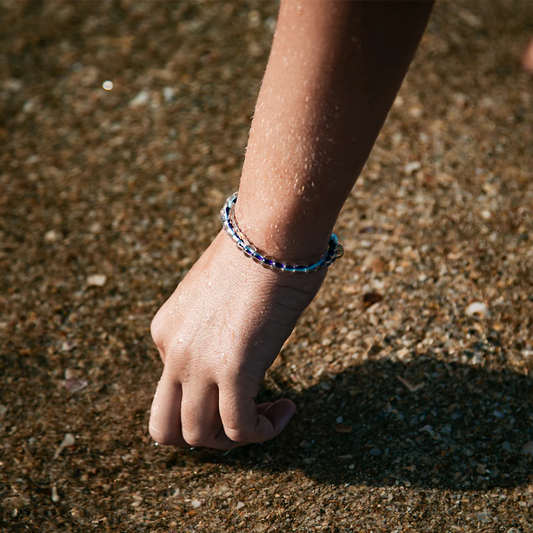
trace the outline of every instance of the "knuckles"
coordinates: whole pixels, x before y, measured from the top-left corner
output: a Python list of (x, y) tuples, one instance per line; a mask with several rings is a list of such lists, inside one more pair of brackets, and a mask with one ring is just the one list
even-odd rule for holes
[(200, 434), (196, 435), (192, 434), (184, 434), (184, 439), (187, 445), (193, 447), (209, 447), (212, 445), (213, 439), (206, 435), (202, 435)]
[(234, 442), (241, 444), (251, 442), (248, 432), (242, 429), (231, 429), (225, 428), (225, 432), (228, 438)]
[(151, 335), (154, 342), (158, 348), (163, 348), (164, 345), (165, 329), (164, 325), (158, 314), (156, 314), (151, 323), (150, 328)]

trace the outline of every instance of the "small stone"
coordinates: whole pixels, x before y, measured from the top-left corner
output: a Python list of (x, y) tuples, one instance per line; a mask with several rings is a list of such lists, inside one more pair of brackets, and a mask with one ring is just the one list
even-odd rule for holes
[(102, 287), (100, 286), (106, 285), (105, 284), (107, 280), (107, 276), (102, 274), (97, 274), (95, 275), (91, 275), (87, 277), (87, 284), (90, 286), (97, 286)]
[(421, 163), (417, 161), (413, 161), (404, 166), (404, 170), (405, 174), (409, 175), (413, 173), (415, 171), (420, 169), (421, 167)]
[(508, 452), (511, 452), (512, 450), (512, 448), (509, 442), (505, 441), (502, 444), (502, 449)]
[(533, 455), (533, 441), (527, 441), (522, 448), (522, 454), (529, 455)]
[(418, 432), (427, 432), (431, 437), (435, 437), (435, 433), (431, 425), (426, 425), (418, 430), (420, 431)]
[(373, 291), (372, 292), (368, 292), (363, 295), (363, 306), (364, 308), (368, 308), (375, 304), (380, 302), (383, 300), (383, 296), (377, 292)]
[(489, 314), (488, 306), (481, 302), (472, 302), (466, 309), (466, 315), (476, 318), (486, 318)]
[(132, 108), (136, 108), (145, 105), (149, 102), (150, 98), (150, 94), (148, 91), (144, 90), (138, 93), (129, 103), (129, 107)]
[(377, 274), (385, 272), (387, 269), (387, 263), (380, 257), (372, 256), (368, 256), (364, 262), (363, 266), (370, 269)]
[(0, 403), (0, 419), (2, 419), (5, 415), (6, 414), (8, 409), (7, 408), (5, 405), (1, 405)]
[(19, 497), (15, 496), (11, 497), (8, 497), (2, 500), (2, 507), (8, 511), (17, 510), (23, 507), (24, 503), (25, 503), (23, 499)]
[(58, 241), (60, 237), (60, 235), (57, 231), (53, 230), (49, 230), (49, 231), (45, 233), (44, 239), (46, 243), (53, 243)]
[(89, 227), (89, 231), (94, 234), (97, 234), (101, 232), (102, 228), (102, 227), (101, 223), (97, 222), (93, 222)]
[(51, 496), (51, 500), (55, 503), (57, 503), (60, 499), (56, 486), (54, 486), (52, 487)]
[(480, 463), (478, 463), (476, 467), (476, 471), (481, 475), (485, 475), (486, 473), (486, 466)]
[(194, 508), (198, 508), (202, 505), (200, 501), (198, 500), (194, 500), (191, 502), (191, 506)]
[(237, 511), (238, 510), (243, 508), (244, 506), (245, 508), (245, 503), (241, 501), (239, 501), (236, 506)]
[(381, 455), (382, 452), (381, 451), (378, 447), (375, 447), (371, 449), (369, 453), (373, 456), (377, 456)]
[(163, 88), (162, 92), (166, 103), (170, 103), (174, 99), (175, 93), (175, 89), (172, 87), (168, 86)]
[(78, 392), (82, 390), (87, 387), (88, 383), (86, 380), (83, 380), (75, 378), (70, 378), (63, 381), (63, 387), (67, 389), (69, 392), (74, 393)]
[(68, 341), (64, 341), (61, 346), (61, 351), (68, 352), (75, 348), (77, 346), (77, 342), (72, 340), (66, 340)]
[(339, 423), (340, 424), (336, 424), (335, 429), (336, 432), (345, 434), (350, 433), (353, 431), (353, 427), (351, 425)]

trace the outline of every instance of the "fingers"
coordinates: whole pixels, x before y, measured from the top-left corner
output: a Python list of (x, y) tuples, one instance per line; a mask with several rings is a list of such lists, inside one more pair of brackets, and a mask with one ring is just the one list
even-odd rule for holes
[(215, 443), (215, 438), (219, 433), (222, 426), (218, 410), (218, 389), (217, 385), (213, 383), (209, 383), (204, 386), (189, 383), (183, 385), (183, 393), (181, 409), (181, 422), (183, 439), (191, 446), (200, 447), (200, 446), (211, 447), (219, 447), (224, 445), (231, 446), (229, 439), (224, 440), (221, 434)]
[(165, 370), (158, 385), (152, 406), (149, 428), (152, 438), (159, 444), (182, 447), (206, 447), (222, 450), (228, 450), (244, 444), (262, 442), (269, 440), (277, 436), (286, 426), (295, 412), (295, 406), (292, 401), (285, 399), (272, 403), (264, 403), (256, 406), (252, 398), (245, 398), (233, 389), (224, 389), (219, 393), (217, 385), (211, 382), (202, 387), (190, 384), (180, 384)]
[(165, 369), (159, 382), (152, 405), (149, 426), (150, 435), (157, 443), (165, 445), (182, 446), (188, 446), (183, 438), (181, 432), (181, 418), (180, 414), (182, 394), (181, 385), (173, 379)]
[(263, 404), (258, 408), (251, 397), (245, 397), (238, 391), (226, 389), (222, 389), (219, 394), (219, 409), (224, 431), (228, 438), (237, 443), (254, 443), (267, 441), (277, 436), (288, 424), (296, 409), (293, 402), (287, 399), (278, 400), (267, 407)]

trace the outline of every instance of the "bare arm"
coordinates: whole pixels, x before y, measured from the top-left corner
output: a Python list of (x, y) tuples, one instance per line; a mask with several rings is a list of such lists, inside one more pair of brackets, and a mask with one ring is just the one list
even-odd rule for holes
[[(322, 255), (341, 207), (366, 160), (409, 65), (431, 11), (432, 2), (398, 2), (326, 0), (295, 1), (283, 0), (271, 55), (257, 104), (242, 176), (236, 214), (239, 225), (255, 245), (281, 261), (310, 262)], [(266, 270), (244, 257), (222, 231), (158, 312), (152, 323), (152, 334), (165, 365), (153, 404), (150, 425), (151, 436), (160, 443), (229, 449), (242, 444), (267, 440), (281, 433), (296, 409), (288, 399), (258, 406), (253, 402), (267, 371), (304, 310), (319, 289), (325, 277), (325, 271), (306, 275)]]
[(367, 158), (402, 82), (426, 25), (433, 3), (425, 1), (300, 1), (284, 0), (281, 5), (277, 30), (253, 120), (240, 189), (237, 217), (245, 232), (257, 246), (290, 260), (309, 258), (323, 251), (338, 215)]

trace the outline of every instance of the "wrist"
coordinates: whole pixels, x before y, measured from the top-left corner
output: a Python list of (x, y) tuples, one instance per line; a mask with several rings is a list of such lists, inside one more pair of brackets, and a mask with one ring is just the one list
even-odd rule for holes
[(253, 196), (249, 198), (239, 192), (239, 199), (235, 206), (235, 219), (241, 232), (245, 235), (251, 244), (269, 256), (285, 263), (302, 264), (310, 264), (320, 260), (327, 251), (331, 234), (331, 224), (317, 216), (308, 217), (301, 204), (292, 205), (282, 194), (276, 195), (274, 201), (257, 201)]

